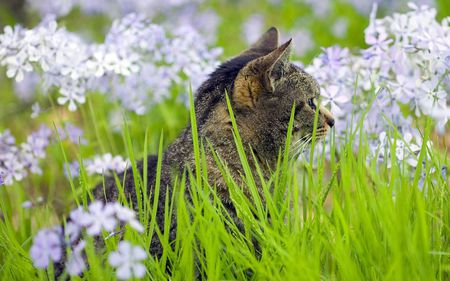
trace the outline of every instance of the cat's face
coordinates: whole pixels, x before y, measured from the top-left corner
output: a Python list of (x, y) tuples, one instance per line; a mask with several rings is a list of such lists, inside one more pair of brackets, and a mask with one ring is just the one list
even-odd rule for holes
[(289, 62), (291, 46), (291, 40), (278, 47), (278, 31), (272, 27), (255, 45), (241, 55), (254, 54), (259, 52), (261, 56), (247, 63), (239, 72), (234, 82), (233, 95), (233, 101), (237, 112), (236, 117), (241, 126), (247, 130), (253, 131), (251, 135), (255, 135), (255, 140), (251, 141), (252, 145), (262, 148), (278, 149), (284, 144), (288, 127), (291, 112), (294, 106), (295, 117), (293, 129), (294, 139), (309, 143), (313, 135), (315, 115), (318, 114), (316, 137), (323, 138), (330, 127), (334, 126), (334, 119), (328, 110), (318, 104), (320, 88), (316, 80), (299, 67)]

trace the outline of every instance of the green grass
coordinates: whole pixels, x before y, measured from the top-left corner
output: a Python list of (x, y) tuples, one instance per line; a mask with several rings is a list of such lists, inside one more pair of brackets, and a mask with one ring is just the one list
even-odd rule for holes
[[(425, 157), (427, 148), (423, 146), (420, 154), (425, 163), (414, 173), (403, 163), (394, 162), (391, 168), (366, 161), (368, 149), (363, 132), (358, 150), (354, 150), (354, 135), (349, 134), (346, 141), (338, 149), (331, 141), (331, 151), (340, 151), (332, 161), (326, 161), (320, 151), (316, 151), (319, 160), (314, 168), (310, 162), (302, 165), (289, 158), (289, 146), (281, 153), (278, 167), (268, 182), (258, 175), (252, 174), (247, 161), (251, 155), (246, 155), (232, 114), (235, 140), (243, 168), (246, 185), (240, 187), (233, 181), (219, 154), (215, 158), (227, 181), (232, 199), (245, 230), (240, 231), (227, 212), (207, 180), (207, 168), (204, 158), (204, 145), (194, 133), (195, 173), (176, 181), (172, 198), (166, 198), (166, 225), (161, 229), (155, 224), (156, 202), (141, 197), (137, 207), (141, 222), (150, 224), (143, 236), (128, 228), (123, 237), (147, 249), (154, 234), (164, 242), (165, 250), (160, 261), (151, 257), (144, 262), (148, 269), (146, 278), (150, 280), (190, 280), (199, 275), (202, 279), (215, 280), (244, 279), (263, 280), (448, 280), (450, 271), (448, 182), (437, 173), (427, 173), (419, 187), (419, 177), (426, 165), (448, 165), (448, 160), (437, 151), (427, 151), (432, 156), (428, 161)], [(2, 280), (52, 280), (52, 273), (34, 269), (28, 255), (34, 233), (41, 227), (48, 227), (58, 223), (51, 203), (28, 210), (21, 209), (21, 202), (27, 197), (25, 185), (16, 184), (10, 187), (0, 189), (0, 205), (3, 215), (0, 225), (0, 275)], [(112, 280), (116, 275), (106, 261), (107, 253), (116, 249), (120, 237), (114, 236), (106, 241), (106, 253), (100, 253), (94, 249), (92, 241), (88, 241), (87, 256), (91, 269), (82, 277), (74, 280)], [(149, 131), (140, 140), (130, 135), (130, 126), (124, 126), (122, 142), (114, 145), (123, 147), (130, 159), (137, 159), (148, 152)], [(97, 181), (83, 174), (78, 180), (73, 180), (60, 187), (85, 206), (87, 201), (86, 191)], [(179, 231), (172, 248), (168, 239), (168, 223), (175, 211)], [(185, 182), (189, 182), (193, 202), (187, 202), (184, 196)], [(261, 181), (265, 202), (260, 199), (255, 181), (256, 176)], [(138, 193), (144, 187), (142, 179), (147, 178), (134, 174)], [(196, 133), (195, 112), (191, 110), (192, 131)], [(158, 151), (161, 155), (165, 141), (160, 134)], [(102, 118), (92, 118), (93, 125), (101, 128)], [(63, 158), (65, 147), (61, 142), (58, 158)], [(424, 139), (428, 139), (431, 125), (424, 130)], [(144, 143), (144, 147), (136, 150), (133, 143)], [(250, 199), (244, 195), (243, 189), (250, 189)], [(260, 255), (255, 247), (254, 238), (260, 246)], [(158, 181), (153, 194), (159, 194)], [(168, 264), (173, 265), (170, 272), (165, 271)], [(402, 139), (394, 131), (392, 137)], [(122, 204), (129, 205), (122, 196)], [(157, 171), (161, 173), (161, 161)]]

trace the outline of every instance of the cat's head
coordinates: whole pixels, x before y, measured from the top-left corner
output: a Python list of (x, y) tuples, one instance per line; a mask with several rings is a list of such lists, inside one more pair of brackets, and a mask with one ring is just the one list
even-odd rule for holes
[(302, 69), (289, 61), (292, 45), (291, 39), (279, 47), (278, 42), (278, 32), (276, 28), (271, 28), (249, 49), (243, 52), (240, 56), (256, 55), (257, 57), (242, 67), (235, 78), (232, 93), (232, 101), (238, 123), (247, 130), (252, 130), (254, 135), (262, 142), (262, 147), (267, 146), (271, 143), (282, 145), (285, 139), (292, 109), (295, 107), (295, 114), (293, 130), (295, 139), (309, 142), (313, 133), (315, 115), (318, 110), (316, 137), (323, 138), (326, 134), (328, 129), (334, 125), (334, 118), (327, 109), (318, 104), (320, 88), (316, 80)]
[(314, 127), (314, 119), (317, 111), (318, 115), (316, 137), (323, 138), (326, 134), (328, 129), (334, 125), (334, 119), (329, 112), (318, 104), (319, 86), (315, 79), (299, 67), (293, 64), (289, 60), (291, 49), (291, 39), (279, 47), (278, 40), (278, 32), (277, 28), (271, 28), (253, 45), (239, 55), (221, 65), (199, 89), (196, 96), (195, 107), (198, 122), (202, 135), (218, 143), (228, 141), (231, 124), (225, 99), (225, 92), (229, 95), (241, 136), (244, 142), (252, 146), (263, 158), (273, 157), (284, 147), (291, 113), (295, 105), (295, 114), (293, 130), (294, 142), (307, 144), (311, 139)]

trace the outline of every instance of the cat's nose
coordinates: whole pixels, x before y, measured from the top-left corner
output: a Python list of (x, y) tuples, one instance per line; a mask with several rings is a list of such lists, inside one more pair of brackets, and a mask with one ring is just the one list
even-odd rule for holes
[(326, 123), (331, 127), (333, 127), (335, 123), (334, 117), (333, 116), (325, 107), (321, 106), (320, 109), (320, 111), (324, 116)]
[(327, 124), (331, 127), (333, 127), (335, 122), (335, 120), (333, 119), (329, 119), (328, 121), (327, 119)]

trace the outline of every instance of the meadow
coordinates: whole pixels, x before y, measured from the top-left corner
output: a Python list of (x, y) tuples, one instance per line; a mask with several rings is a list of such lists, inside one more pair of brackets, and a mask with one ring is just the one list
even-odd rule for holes
[[(338, 0), (196, 1), (147, 1), (26, 0), (0, 2), (0, 246), (0, 280), (55, 280), (53, 263), (65, 259), (67, 263), (60, 280), (114, 280), (118, 279), (171, 280), (450, 280), (449, 138), (450, 93), (450, 6), (448, 1), (380, 1), (375, 6), (369, 1)], [(294, 44), (293, 60), (317, 79), (321, 88), (321, 102), (335, 115), (336, 123), (324, 141), (306, 143), (291, 142), (289, 130), (286, 147), (280, 153), (278, 165), (269, 180), (252, 173), (235, 122), (233, 128), (245, 185), (237, 185), (218, 154), (216, 160), (227, 183), (233, 203), (244, 226), (243, 231), (233, 222), (208, 180), (204, 141), (194, 137), (196, 171), (176, 180), (172, 198), (166, 198), (167, 224), (161, 229), (155, 222), (157, 202), (139, 197), (136, 207), (122, 197), (118, 203), (103, 204), (92, 200), (91, 190), (107, 176), (114, 176), (121, 189), (120, 174), (128, 168), (136, 171), (136, 163), (149, 154), (160, 155), (188, 123), (196, 136), (194, 103), (196, 89), (220, 63), (244, 50), (271, 26), (279, 27), (282, 43), (292, 37)], [(153, 236), (159, 237), (165, 247), (160, 259), (147, 254)], [(167, 233), (168, 219), (177, 219), (178, 231), (176, 240), (171, 242)], [(134, 173), (138, 195), (147, 187), (147, 176)], [(106, 244), (102, 251), (93, 245), (99, 238)], [(183, 196), (187, 182), (193, 201)], [(265, 200), (260, 199), (257, 188), (263, 188)], [(158, 195), (160, 186), (157, 179), (153, 193)], [(61, 236), (61, 225), (66, 228), (66, 237)]]

